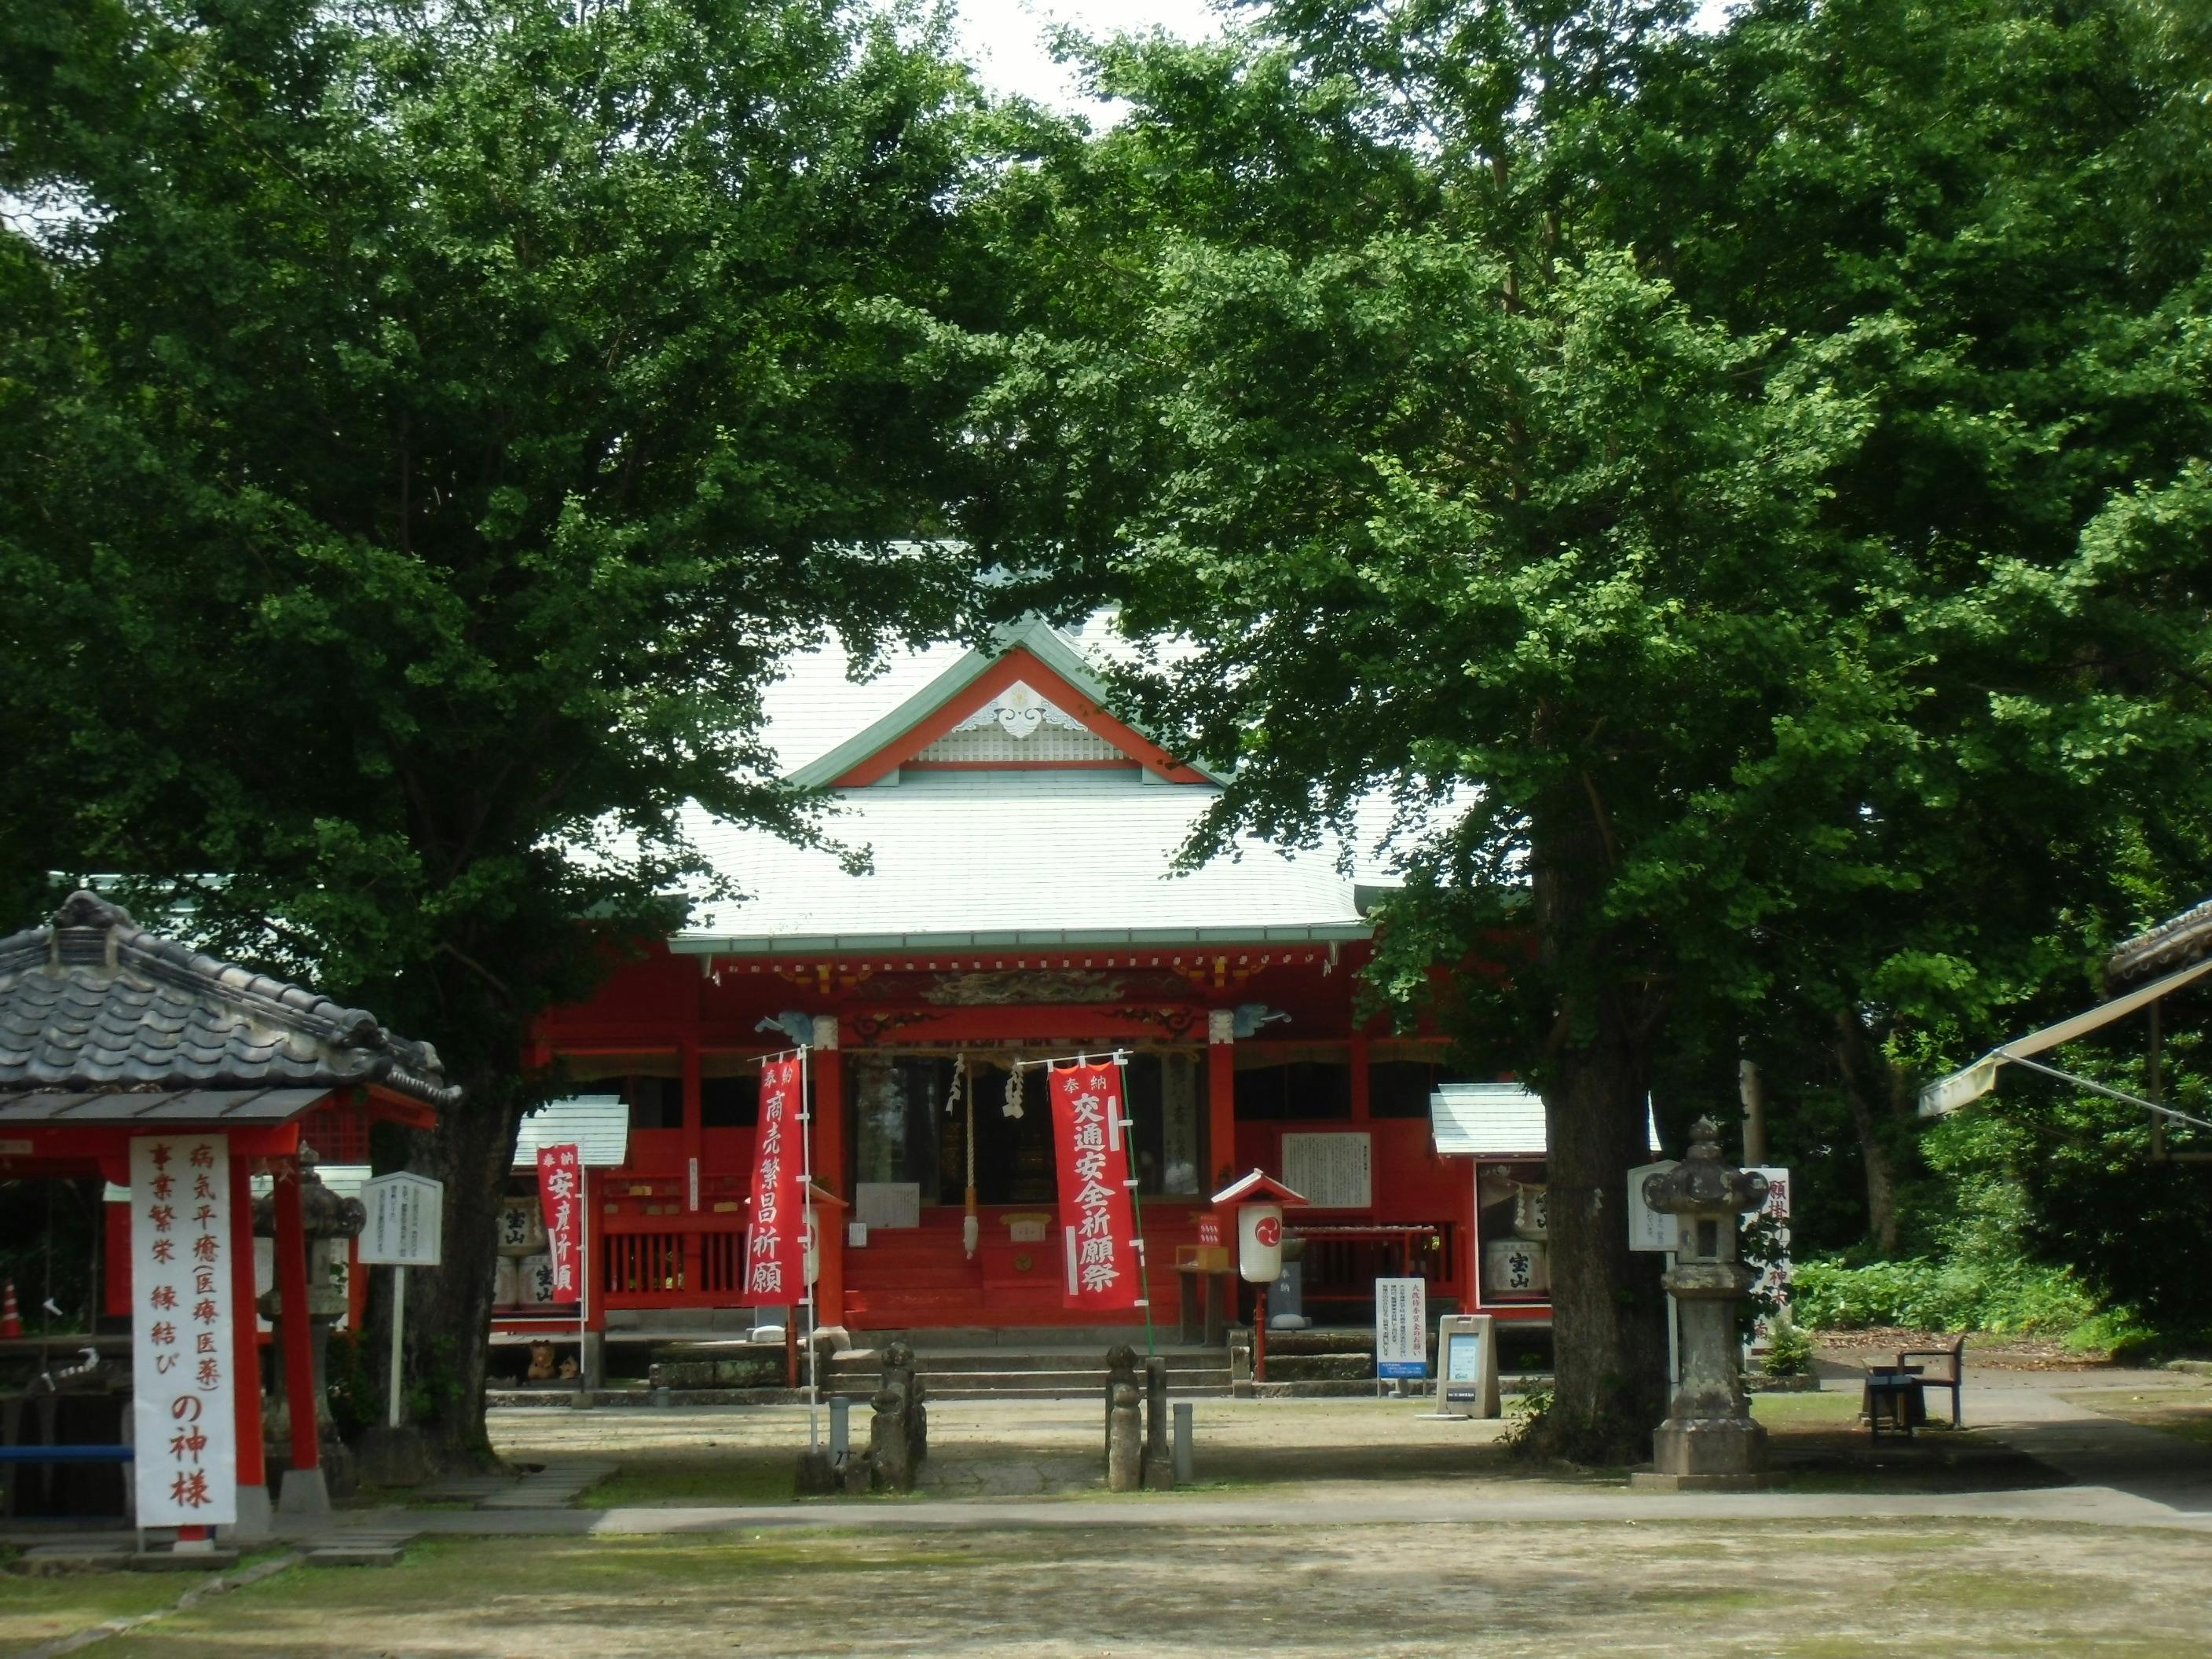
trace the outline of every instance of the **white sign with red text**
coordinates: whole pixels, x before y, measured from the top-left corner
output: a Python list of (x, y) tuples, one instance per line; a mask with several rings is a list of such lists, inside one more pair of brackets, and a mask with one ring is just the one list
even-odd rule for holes
[(233, 1198), (228, 1138), (221, 1133), (134, 1136), (130, 1142), (135, 1465), (137, 1524), (142, 1527), (228, 1525), (237, 1521), (231, 1216)]

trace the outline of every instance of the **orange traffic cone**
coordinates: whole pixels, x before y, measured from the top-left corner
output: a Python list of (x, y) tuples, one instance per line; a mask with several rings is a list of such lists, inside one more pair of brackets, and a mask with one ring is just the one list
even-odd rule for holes
[(21, 1337), (24, 1334), (13, 1281), (9, 1279), (0, 1291), (0, 1339)]

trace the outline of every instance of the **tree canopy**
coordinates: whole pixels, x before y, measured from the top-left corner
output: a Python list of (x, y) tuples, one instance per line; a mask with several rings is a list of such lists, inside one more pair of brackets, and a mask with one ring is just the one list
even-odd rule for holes
[(82, 7), (15, 9), (0, 27), (0, 185), (15, 203), (0, 250), (0, 426), (9, 455), (0, 525), (0, 727), (27, 740), (10, 781), (15, 877), (86, 867), (166, 878), (214, 943), (315, 981), (438, 1043), (470, 1097), (416, 1161), (447, 1181), (446, 1269), (410, 1315), (454, 1358), (435, 1426), (455, 1446), (478, 1441), (493, 1219), (521, 1112), (538, 1097), (524, 1058), (538, 1012), (586, 994), (623, 945), (666, 927), (669, 893), (692, 863), (679, 824), (685, 803), (805, 837), (812, 823), (758, 747), (761, 694), (784, 654), (837, 629), (858, 648), (948, 625), (958, 575), (929, 531), (944, 495), (954, 389), (910, 369), (916, 313), (953, 321), (974, 295), (953, 205), (968, 179), (975, 100), (931, 25), (830, 0), (652, 0), (580, 9), (532, 0), (194, 5), (109, 0)]
[(1549, 1107), (1559, 1389), (1552, 1443), (1601, 1456), (1628, 1451), (1655, 1416), (1658, 1297), (1620, 1235), (1621, 1177), (1643, 1152), (1646, 1091), (1711, 1088), (1741, 1032), (1757, 1030), (1790, 1064), (1881, 1065), (1986, 1032), (2059, 977), (2073, 985), (2128, 912), (2201, 878), (2207, 744), (2205, 288), (2197, 73), (2177, 11), (2016, 0), (1778, 0), (1743, 9), (1717, 37), (1688, 32), (1682, 6), (1638, 0), (1281, 0), (1215, 45), (1123, 40), (1091, 49), (1097, 85), (1132, 106), (1113, 131), (1050, 153), (1008, 189), (1001, 229), (1042, 274), (970, 426), (1012, 481), (981, 534), (1043, 548), (1121, 603), (1134, 632), (1180, 632), (1195, 648), (1126, 678), (1126, 695), (1183, 750), (1235, 766), (1212, 834), (1244, 824), (1294, 841), (1346, 827), (1363, 796), (1395, 798), (1413, 881), (1383, 909), (1401, 988), (1426, 988), (1429, 963), (1521, 933), (1532, 958), (1459, 988), (1477, 1051), (1540, 1085)]

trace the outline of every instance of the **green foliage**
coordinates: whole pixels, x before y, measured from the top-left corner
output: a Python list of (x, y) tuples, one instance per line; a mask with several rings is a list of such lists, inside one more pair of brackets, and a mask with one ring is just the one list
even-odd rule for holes
[[(1559, 1182), (1607, 1187), (1639, 1155), (1644, 1091), (1709, 1092), (1747, 1028), (1784, 1101), (1820, 1089), (1847, 1099), (1873, 1213), (1911, 1169), (1908, 1069), (1986, 1048), (2044, 1000), (2079, 998), (2097, 952), (2209, 870), (2212, 645), (2200, 597), (2212, 574), (2212, 310), (2199, 37), (2168, 8), (2009, 0), (1765, 0), (1711, 39), (1685, 33), (1681, 5), (1276, 1), (1214, 45), (1122, 40), (1091, 52), (1097, 84), (1132, 106), (1123, 124), (1012, 175), (994, 212), (1038, 279), (965, 430), (1008, 480), (974, 528), (1012, 567), (1069, 572), (1121, 599), (1129, 626), (1184, 637), (1121, 677), (1121, 694), (1175, 748), (1235, 769), (1194, 854), (1253, 829), (1289, 842), (1370, 833), (1383, 803), (1413, 879), (1384, 902), (1380, 986), (1405, 1003), (1436, 995), (1435, 961), (1501, 957), (1440, 988), (1476, 1060), (1543, 1088)], [(1607, 1346), (1642, 1324), (1635, 1265), (1606, 1242), (1560, 1275), (1562, 1419), (1592, 1419), (1614, 1377), (1644, 1367)]]
[(325, 1354), (325, 1395), (336, 1427), (343, 1439), (353, 1440), (367, 1429), (384, 1420), (381, 1389), (374, 1377), (373, 1364), (359, 1332), (348, 1330), (330, 1332)]
[[(668, 929), (672, 891), (704, 884), (690, 835), (703, 813), (818, 839), (809, 801), (783, 787), (759, 737), (762, 693), (787, 652), (841, 633), (863, 660), (889, 636), (946, 625), (963, 574), (952, 555), (909, 539), (957, 489), (940, 436), (965, 396), (915, 360), (927, 328), (981, 301), (949, 207), (968, 180), (974, 98), (927, 21), (823, 0), (649, 0), (580, 9), (543, 0), (188, 7), (158, 0), (97, 0), (0, 15), (0, 725), (13, 769), (0, 819), (0, 896), (53, 869), (122, 871), (212, 946), (372, 1008), (395, 1030), (434, 1040), (471, 1099), (412, 1159), (448, 1181), (447, 1267), (422, 1279), (424, 1328), (473, 1330), (489, 1297), (491, 1192), (542, 1082), (525, 1074), (526, 1039), (544, 1007), (585, 996), (628, 949)], [(480, 1356), (441, 1401), (453, 1438), (471, 1441)]]
[(1789, 1377), (1809, 1375), (1812, 1369), (1813, 1348), (1810, 1334), (1785, 1310), (1779, 1314), (1770, 1328), (1763, 1369), (1765, 1375), (1776, 1377)]

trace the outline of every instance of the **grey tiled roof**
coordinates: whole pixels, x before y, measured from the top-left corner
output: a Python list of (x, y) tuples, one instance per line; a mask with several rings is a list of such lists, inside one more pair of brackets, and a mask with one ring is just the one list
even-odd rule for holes
[(60, 1089), (85, 1092), (131, 1089), (323, 1087), (371, 1083), (442, 1108), (457, 1103), (460, 1091), (447, 1085), (434, 1048), (394, 1036), (365, 1011), (344, 1008), (319, 993), (258, 975), (146, 932), (118, 907), (82, 890), (66, 901), (48, 925), (0, 939), (0, 1091)]
[(2207, 900), (2120, 945), (2107, 962), (2105, 973), (2107, 987), (2116, 994), (2203, 958), (2212, 946), (2212, 900)]

